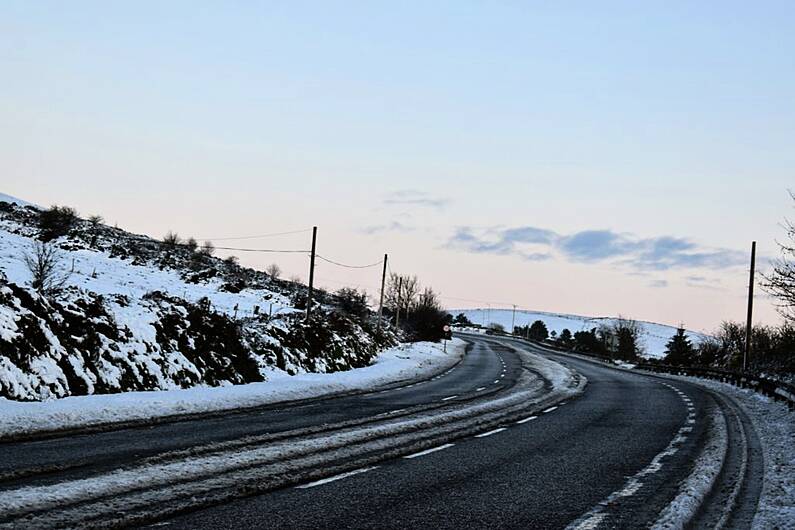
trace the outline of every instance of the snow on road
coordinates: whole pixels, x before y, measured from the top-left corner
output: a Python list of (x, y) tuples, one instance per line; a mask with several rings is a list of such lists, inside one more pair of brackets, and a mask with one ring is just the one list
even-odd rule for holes
[(317, 397), (340, 392), (372, 389), (392, 382), (429, 376), (450, 367), (463, 357), (466, 342), (459, 339), (449, 341), (446, 354), (441, 344), (427, 343), (404, 344), (383, 351), (372, 366), (329, 374), (307, 373), (291, 376), (278, 370), (272, 371), (267, 382), (219, 387), (200, 387), (188, 389), (69, 397), (41, 402), (17, 402), (0, 398), (0, 437), (124, 421), (144, 420), (175, 415), (208, 412), (258, 406), (282, 401)]

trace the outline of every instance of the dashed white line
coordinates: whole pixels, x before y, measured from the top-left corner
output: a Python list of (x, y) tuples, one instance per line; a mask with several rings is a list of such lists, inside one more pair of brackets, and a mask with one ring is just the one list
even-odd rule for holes
[(452, 447), (455, 444), (449, 443), (436, 447), (432, 448), (412, 454), (402, 457), (406, 459), (411, 459), (422, 456)]
[(537, 416), (531, 416), (517, 421), (514, 423), (518, 424), (521, 424), (537, 419)]
[(486, 387), (478, 387), (476, 390), (476, 392), (478, 392), (482, 391), (486, 389)]
[(458, 397), (458, 395), (452, 395), (454, 396), (449, 396), (445, 398), (444, 398), (440, 401), (446, 401), (454, 399)]
[(555, 406), (552, 406), (542, 411), (542, 413), (548, 413), (553, 411), (557, 409), (559, 407)]
[(489, 436), (506, 430), (506, 428), (502, 427), (503, 428), (498, 428), (487, 432), (476, 435), (475, 436), (475, 437), (480, 438)]
[(492, 383), (494, 384), (498, 384), (499, 382), (499, 380), (496, 380)]
[(364, 473), (377, 468), (379, 466), (372, 466), (351, 471), (305, 484), (297, 486), (295, 487), (299, 489), (304, 489), (313, 487), (321, 485), (342, 479), (359, 474)]

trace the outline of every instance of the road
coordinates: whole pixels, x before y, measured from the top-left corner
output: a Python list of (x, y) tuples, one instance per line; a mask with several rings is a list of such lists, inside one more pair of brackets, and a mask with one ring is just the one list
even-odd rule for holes
[[(626, 479), (648, 465), (669, 443), (688, 416), (685, 402), (658, 379), (636, 375), (570, 357), (552, 356), (588, 377), (585, 394), (533, 419), (486, 437), (468, 437), (445, 449), (414, 458), (395, 459), (365, 473), (308, 488), (291, 488), (192, 513), (169, 521), (168, 528), (222, 528), (231, 525), (249, 528), (453, 528), (472, 527), (495, 528), (563, 528), (625, 485)], [(614, 526), (632, 528), (648, 523), (674, 497), (677, 482), (689, 472), (689, 457), (701, 441), (703, 425), (698, 423), (685, 447), (666, 463), (664, 472), (645, 483), (632, 500), (610, 514)], [(702, 393), (691, 387), (686, 389), (699, 416), (709, 404)]]
[(26, 485), (55, 483), (66, 478), (79, 478), (167, 452), (188, 449), (195, 446), (325, 425), (331, 425), (360, 418), (370, 418), (386, 412), (435, 403), (451, 396), (458, 396), (451, 401), (463, 400), (475, 394), (498, 392), (514, 383), (519, 361), (511, 350), (497, 344), (479, 342), (470, 348), (462, 361), (448, 371), (426, 381), (394, 387), (374, 392), (327, 399), (309, 400), (307, 404), (256, 408), (250, 411), (203, 417), (170, 423), (81, 435), (73, 435), (33, 441), (0, 443), (3, 457), (0, 461), (0, 490)]
[[(553, 406), (539, 398), (550, 386), (514, 348), (539, 351), (517, 342), (470, 336), (471, 346), (461, 364), (431, 380), (367, 393), (139, 428), (3, 445), (0, 509), (4, 490), (13, 494), (19, 487), (57, 485), (66, 480), (97, 477), (115, 469), (187, 450), (180, 458), (189, 464), (204, 454), (199, 448), (209, 443), (211, 455), (230, 444), (239, 444), (252, 454), (262, 445), (283, 443), (272, 456), (247, 467), (225, 468), (221, 475), (180, 479), (178, 487), (129, 490), (117, 496), (110, 489), (95, 498), (89, 511), (76, 497), (60, 516), (45, 504), (23, 517), (0, 512), (0, 527), (74, 526), (101, 512), (110, 524), (144, 524), (172, 528), (404, 528), (428, 527), (563, 528), (576, 523), (583, 528), (633, 528), (649, 526), (673, 499), (707, 438), (708, 418), (720, 405), (714, 396), (697, 385), (619, 370), (594, 361), (543, 351), (543, 355), (573, 369), (589, 380), (583, 393)], [(335, 438), (379, 422), (382, 417), (403, 429), (340, 442)], [(289, 458), (289, 451), (318, 435), (326, 448)], [(519, 396), (529, 404), (505, 406), (511, 413), (484, 412), (483, 407)], [(758, 495), (760, 477), (755, 486), (743, 490), (745, 514)], [(206, 483), (202, 489), (190, 490), (191, 481)], [(735, 527), (744, 528), (748, 520), (737, 517)], [(443, 416), (468, 409), (470, 416)], [(722, 499), (717, 495), (712, 504), (720, 507)], [(714, 517), (707, 509), (701, 518)], [(107, 519), (118, 511), (120, 519)]]

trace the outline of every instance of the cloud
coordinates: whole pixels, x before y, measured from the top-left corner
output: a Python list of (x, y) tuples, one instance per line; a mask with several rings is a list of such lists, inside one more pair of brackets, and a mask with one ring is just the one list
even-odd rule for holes
[(610, 230), (586, 230), (569, 234), (559, 234), (551, 230), (529, 226), (512, 228), (494, 228), (478, 229), (471, 227), (458, 227), (448, 241), (446, 246), (477, 253), (488, 253), (500, 255), (514, 255), (527, 259), (550, 259), (555, 253), (572, 262), (587, 263), (613, 263), (626, 266), (635, 271), (663, 271), (673, 269), (705, 269), (720, 270), (744, 265), (746, 261), (745, 253), (725, 248), (707, 248), (685, 238), (669, 236), (642, 238), (630, 233), (623, 233)]
[(693, 287), (705, 289), (717, 290), (722, 288), (722, 284), (720, 279), (714, 278), (708, 278), (704, 276), (696, 275), (685, 276), (686, 283), (689, 287)]
[(638, 243), (630, 240), (623, 236), (607, 230), (589, 230), (576, 233), (570, 236), (560, 238), (559, 245), (560, 250), (568, 257), (574, 261), (593, 262), (615, 257), (628, 255), (638, 249)]
[(648, 285), (651, 287), (656, 288), (664, 288), (668, 286), (668, 280), (659, 279), (655, 280), (651, 281)]
[[(540, 261), (549, 259), (553, 256), (548, 252), (529, 252), (519, 249), (520, 243), (529, 244), (538, 243), (549, 245), (555, 236), (551, 231), (529, 227), (514, 229), (499, 230), (499, 237), (495, 240), (486, 240), (475, 234), (471, 227), (458, 227), (448, 242), (447, 246), (463, 249), (470, 252), (503, 255), (516, 255), (531, 261)], [(496, 231), (495, 228), (489, 231)]]
[(399, 190), (388, 193), (381, 202), (385, 205), (394, 206), (413, 206), (426, 207), (438, 209), (442, 209), (450, 202), (449, 198), (434, 196), (418, 190)]
[(380, 225), (374, 225), (362, 227), (361, 232), (368, 235), (372, 235), (380, 233), (395, 232), (405, 233), (415, 231), (414, 227), (393, 220), (392, 222)]

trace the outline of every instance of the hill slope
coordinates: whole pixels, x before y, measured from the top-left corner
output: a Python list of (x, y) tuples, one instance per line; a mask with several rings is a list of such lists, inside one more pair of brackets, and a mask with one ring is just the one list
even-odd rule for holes
[(305, 288), (200, 252), (183, 245), (169, 245), (97, 223), (76, 219), (65, 235), (58, 235), (49, 242), (59, 255), (58, 274), (69, 275), (64, 288), (58, 296), (43, 296), (32, 288), (32, 275), (23, 258), (35, 254), (36, 245), (56, 234), (42, 231), (42, 210), (25, 202), (0, 200), (0, 397), (18, 400), (36, 400), (73, 395), (238, 384), (266, 380), (275, 370), (292, 374), (302, 372), (332, 372), (368, 365), (380, 349), (394, 343), (394, 336), (388, 332), (376, 338), (371, 311), (319, 290), (311, 323), (304, 320)]
[[(555, 331), (558, 335), (564, 329), (569, 329), (572, 333), (598, 328), (603, 325), (610, 326), (616, 322), (617, 318), (603, 317), (590, 317), (575, 315), (519, 310), (515, 311), (515, 326), (526, 326), (537, 320), (543, 321), (550, 332)], [(653, 358), (660, 358), (664, 356), (666, 344), (677, 331), (675, 327), (662, 324), (642, 321), (638, 323), (642, 330), (641, 345), (644, 349), (643, 356)], [(471, 322), (486, 326), (491, 323), (501, 324), (506, 330), (510, 330), (514, 314), (511, 309), (455, 309), (449, 311), (453, 314), (464, 313)], [(695, 345), (704, 339), (707, 335), (687, 330), (686, 334)]]

